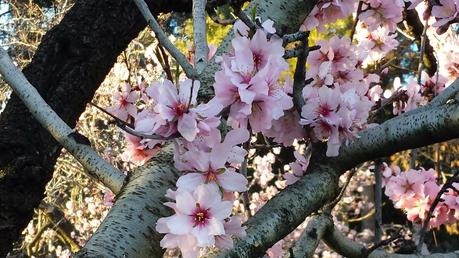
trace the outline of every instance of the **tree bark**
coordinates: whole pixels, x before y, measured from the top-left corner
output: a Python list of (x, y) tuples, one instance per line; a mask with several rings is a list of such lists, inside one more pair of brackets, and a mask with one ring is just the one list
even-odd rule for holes
[[(74, 127), (77, 120), (101, 83), (118, 56), (146, 25), (146, 23), (134, 3), (128, 0), (111, 1), (107, 0), (82, 0), (77, 2), (60, 23), (45, 35), (32, 61), (23, 71), (30, 82), (34, 85), (45, 100), (70, 127)], [(52, 176), (53, 168), (62, 147), (35, 121), (17, 96), (13, 94), (0, 118), (0, 257), (4, 257), (32, 217), (34, 208), (38, 206), (43, 197), (45, 186)], [(148, 3), (153, 14), (171, 11), (190, 11), (192, 2), (187, 0), (162, 1), (149, 0)]]

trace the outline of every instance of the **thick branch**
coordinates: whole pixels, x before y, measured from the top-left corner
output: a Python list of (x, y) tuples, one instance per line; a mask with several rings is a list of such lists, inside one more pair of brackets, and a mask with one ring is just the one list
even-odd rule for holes
[(231, 250), (223, 253), (217, 257), (257, 257), (262, 256), (265, 251), (275, 243), (284, 237), (304, 221), (307, 216), (320, 209), (326, 203), (333, 199), (337, 194), (338, 178), (333, 168), (324, 165), (320, 166), (316, 166), (312, 165), (307, 174), (299, 181), (295, 184), (282, 191), (267, 203), (250, 219), (246, 222), (247, 230), (247, 236), (235, 242), (235, 247)]
[(332, 159), (343, 170), (349, 169), (360, 163), (382, 157), (388, 156), (403, 150), (417, 148), (439, 142), (445, 141), (459, 137), (459, 105), (455, 102), (437, 106), (433, 106), (426, 108), (419, 112), (414, 112), (410, 115), (402, 116), (391, 119), (376, 127), (366, 130), (359, 135), (359, 138), (352, 141), (341, 149), (339, 157)]
[(106, 218), (92, 237), (85, 246), (75, 257), (108, 257), (112, 258), (137, 257), (162, 257), (163, 250), (159, 245), (159, 241), (164, 237), (155, 230), (155, 225), (158, 218), (171, 215), (172, 210), (162, 204), (168, 200), (164, 196), (167, 189), (174, 185), (179, 175), (178, 171), (171, 165), (172, 153), (172, 144), (162, 149), (152, 160), (149, 164), (133, 172), (126, 185), (118, 196), (116, 201)]
[[(345, 236), (334, 226), (330, 231), (323, 235), (323, 239), (326, 244), (335, 251), (345, 257), (354, 258), (359, 258), (364, 257), (364, 254), (367, 249), (362, 245), (355, 242), (349, 239)], [(450, 253), (441, 253), (428, 255), (402, 254), (394, 254), (388, 253), (382, 250), (377, 249), (372, 252), (368, 255), (368, 258), (459, 258), (459, 251), (454, 252)]]
[(196, 69), (198, 74), (199, 74), (203, 71), (207, 64), (208, 50), (207, 38), (206, 31), (207, 28), (206, 23), (206, 0), (193, 0), (193, 5), (192, 9), (193, 17), (193, 30), (194, 38), (193, 36), (195, 50), (194, 59)]
[(47, 129), (52, 136), (65, 148), (88, 170), (90, 174), (96, 178), (115, 193), (119, 192), (123, 184), (124, 178), (124, 174), (99, 156), (89, 145), (79, 143), (71, 136), (73, 131), (56, 113), (43, 99), (38, 92), (12, 62), (6, 51), (0, 48), (0, 72), (3, 76), (5, 81), (12, 87), (15, 93), (24, 103), (34, 117), (43, 127)]

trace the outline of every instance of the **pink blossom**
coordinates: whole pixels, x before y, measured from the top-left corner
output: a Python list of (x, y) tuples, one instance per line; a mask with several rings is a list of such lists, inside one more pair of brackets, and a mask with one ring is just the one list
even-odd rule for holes
[(233, 247), (233, 241), (232, 236), (241, 237), (245, 237), (246, 235), (246, 228), (245, 226), (241, 226), (242, 222), (242, 217), (240, 216), (233, 216), (233, 217), (226, 219), (225, 218), (224, 224), (225, 234), (215, 236), (215, 245), (217, 248), (224, 249), (229, 249)]
[(220, 191), (215, 185), (209, 184), (199, 185), (192, 193), (180, 188), (177, 191), (175, 197), (175, 214), (169, 217), (159, 219), (156, 228), (159, 233), (168, 233), (161, 242), (161, 246), (169, 248), (178, 246), (177, 241), (170, 239), (173, 235), (192, 237), (196, 240), (196, 246), (201, 247), (207, 247), (215, 244), (215, 236), (221, 235), (225, 235), (224, 220), (231, 215), (232, 203), (228, 201), (222, 201)]
[(399, 102), (394, 102), (394, 106), (393, 113), (397, 115), (403, 113), (403, 112), (407, 112), (416, 108), (420, 105), (425, 103), (425, 99), (422, 96), (420, 90), (421, 92), (421, 87), (415, 80), (411, 78), (407, 86), (407, 88), (405, 92), (406, 94), (407, 99), (406, 101), (402, 100), (397, 101)]
[(354, 0), (322, 0), (316, 5), (300, 27), (300, 31), (309, 31), (316, 27), (319, 31), (323, 31), (326, 23), (332, 23), (339, 19), (345, 18), (351, 14), (354, 8)]
[(380, 26), (384, 26), (388, 28), (393, 33), (396, 29), (396, 25), (403, 20), (404, 0), (366, 0), (365, 2), (364, 11), (360, 14), (359, 19), (368, 25), (368, 30), (372, 31), (376, 29)]
[[(279, 80), (283, 71), (287, 70), (288, 66), (283, 57), (285, 51), (282, 45), (282, 40), (273, 35), (268, 41), (265, 31), (258, 29), (250, 39), (247, 34), (241, 33), (232, 40), (232, 50), (230, 54), (219, 58), (220, 63), (222, 70), (216, 73), (214, 87), (216, 99), (220, 102), (223, 107), (231, 106), (228, 118), (228, 124), (234, 128), (250, 126), (253, 132), (259, 132), (270, 129), (272, 125), (272, 121), (278, 119), (283, 116), (285, 110), (290, 109), (293, 105), (291, 97), (287, 95), (285, 86), (279, 84)], [(265, 23), (267, 30), (271, 30), (270, 23)], [(243, 30), (244, 26), (238, 25), (238, 31)]]
[(301, 178), (306, 170), (309, 164), (309, 160), (311, 155), (311, 153), (309, 150), (306, 155), (302, 155), (297, 151), (295, 151), (294, 154), (296, 161), (290, 163), (289, 165), (292, 169), (292, 173), (287, 173), (282, 176), (287, 180), (287, 185), (289, 185), (293, 184)]
[(234, 148), (239, 149), (236, 145), (245, 142), (249, 139), (249, 134), (247, 130), (241, 128), (229, 131), (225, 139), (222, 143), (219, 142), (212, 146), (210, 152), (196, 149), (192, 149), (180, 154), (180, 158), (176, 155), (176, 165), (179, 169), (192, 173), (188, 173), (180, 177), (177, 182), (177, 187), (180, 189), (184, 189), (191, 191), (202, 184), (208, 184), (219, 185), (226, 191), (236, 191), (241, 192), (247, 190), (247, 179), (242, 175), (234, 171), (234, 168), (227, 168), (225, 164), (232, 159), (231, 155)]
[(126, 133), (125, 138), (127, 142), (126, 150), (123, 152), (121, 157), (124, 161), (128, 161), (132, 162), (137, 165), (143, 165), (147, 161), (153, 157), (160, 149), (159, 147), (155, 147), (151, 148), (141, 143), (142, 139), (138, 137)]
[(355, 35), (359, 42), (359, 47), (363, 48), (359, 51), (368, 51), (367, 58), (363, 62), (364, 65), (371, 64), (379, 61), (384, 58), (387, 53), (395, 49), (398, 45), (397, 34), (391, 32), (388, 28), (384, 27), (380, 27), (375, 30), (370, 31), (363, 27), (358, 30), (359, 32)]
[(106, 110), (111, 113), (120, 119), (126, 121), (129, 115), (135, 117), (137, 113), (137, 109), (136, 108), (135, 103), (138, 99), (138, 93), (135, 91), (131, 91), (131, 86), (127, 83), (123, 83), (121, 92), (116, 92), (113, 96), (113, 105)]
[(267, 250), (267, 252), (266, 252), (270, 258), (282, 258), (283, 256), (283, 240), (281, 240), (277, 242), (277, 243)]
[(178, 93), (176, 86), (172, 84), (172, 82), (165, 80), (158, 89), (159, 96), (156, 97), (157, 104), (154, 108), (164, 120), (168, 122), (177, 121), (177, 130), (186, 140), (191, 141), (195, 138), (198, 132), (196, 117), (194, 113), (189, 111), (190, 106), (196, 104), (196, 98), (200, 85), (199, 81), (194, 81), (189, 79), (180, 83), (180, 88)]
[[(283, 144), (285, 146), (291, 146), (295, 139), (302, 139), (307, 138), (306, 131), (302, 128), (298, 122), (300, 119), (300, 117), (296, 111), (288, 111), (285, 115), (278, 119), (272, 121), (272, 125), (270, 129), (263, 131), (263, 134), (268, 137), (273, 137), (275, 142)], [(288, 130), (285, 129), (288, 128)]]
[(438, 20), (432, 25), (435, 27), (439, 27), (445, 25), (457, 17), (459, 13), (459, 2), (455, 0), (440, 0), (440, 5), (434, 5), (432, 8), (432, 15)]

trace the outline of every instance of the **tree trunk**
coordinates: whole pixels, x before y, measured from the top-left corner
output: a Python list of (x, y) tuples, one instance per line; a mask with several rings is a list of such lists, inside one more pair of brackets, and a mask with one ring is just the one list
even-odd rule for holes
[[(70, 127), (74, 127), (77, 120), (101, 83), (118, 56), (146, 25), (136, 6), (129, 0), (112, 1), (108, 0), (82, 0), (77, 2), (60, 23), (45, 35), (32, 61), (23, 71), (27, 78), (37, 89), (45, 100)], [(45, 186), (52, 176), (53, 168), (62, 148), (57, 143), (32, 117), (20, 100), (13, 94), (0, 118), (0, 257), (4, 257), (32, 217), (34, 208), (38, 206), (43, 197)], [(185, 0), (163, 1), (152, 1), (148, 2), (153, 13), (173, 11), (190, 11), (192, 2)]]

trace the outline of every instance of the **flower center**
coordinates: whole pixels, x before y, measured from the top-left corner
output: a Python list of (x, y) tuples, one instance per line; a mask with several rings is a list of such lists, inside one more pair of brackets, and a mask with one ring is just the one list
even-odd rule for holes
[(205, 209), (201, 207), (199, 203), (196, 203), (196, 208), (192, 214), (191, 216), (192, 216), (194, 227), (199, 226), (201, 227), (206, 225), (208, 220), (210, 219), (211, 215), (208, 209)]
[(210, 169), (205, 173), (206, 180), (204, 181), (207, 183), (217, 181), (217, 174), (214, 170)]
[(187, 109), (186, 104), (184, 103), (179, 103), (176, 107), (175, 109), (176, 115), (180, 117), (185, 113), (186, 113)]

